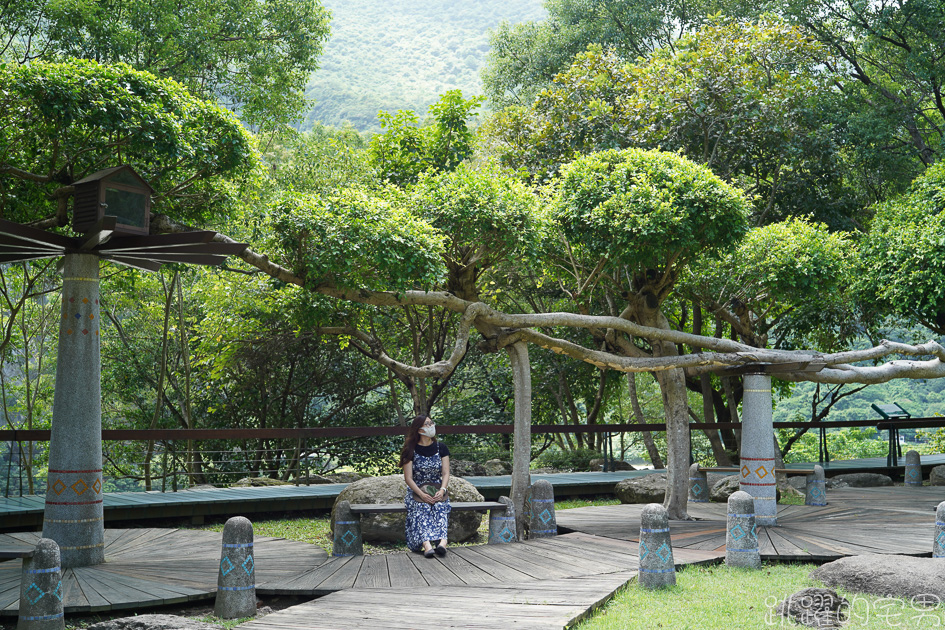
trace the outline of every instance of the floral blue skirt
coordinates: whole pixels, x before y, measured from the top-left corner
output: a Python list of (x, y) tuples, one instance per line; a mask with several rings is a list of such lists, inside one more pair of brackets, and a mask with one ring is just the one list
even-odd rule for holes
[[(451, 507), (448, 499), (431, 505), (413, 499), (413, 492), (408, 489), (404, 499), (407, 510), (406, 523), (406, 539), (408, 547), (411, 551), (421, 551), (424, 541), (432, 541), (435, 545), (438, 540), (447, 538), (448, 520)], [(415, 483), (419, 486), (432, 484), (439, 488), (441, 482), (442, 464), (439, 454), (429, 457), (414, 455), (413, 474)]]

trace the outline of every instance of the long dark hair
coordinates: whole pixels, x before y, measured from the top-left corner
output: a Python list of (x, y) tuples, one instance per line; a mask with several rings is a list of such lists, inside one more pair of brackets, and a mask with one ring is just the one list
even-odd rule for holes
[(408, 430), (401, 452), (399, 466), (403, 467), (409, 462), (413, 461), (415, 450), (420, 438), (419, 432), (429, 416), (420, 414), (416, 416), (413, 420)]

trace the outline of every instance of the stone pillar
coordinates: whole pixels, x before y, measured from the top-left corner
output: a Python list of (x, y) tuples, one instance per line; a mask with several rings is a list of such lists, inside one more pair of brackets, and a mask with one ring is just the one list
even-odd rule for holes
[(537, 480), (530, 487), (529, 494), (530, 500), (529, 539), (557, 536), (557, 530), (554, 501), (554, 493), (552, 484), (546, 480)]
[(770, 376), (759, 374), (746, 374), (744, 378), (744, 391), (741, 453), (740, 488), (752, 496), (754, 500), (756, 524), (764, 526), (777, 526), (776, 482), (772, 411), (771, 380)]
[(689, 471), (689, 501), (698, 503), (709, 502), (710, 496), (706, 472), (701, 470), (699, 464), (695, 463), (690, 466)]
[(922, 486), (923, 477), (922, 476), (920, 454), (914, 450), (910, 450), (905, 455), (905, 464), (904, 485), (911, 486)]
[(641, 522), (639, 552), (639, 566), (638, 581), (643, 588), (654, 589), (676, 584), (675, 570), (667, 511), (662, 505), (653, 503), (645, 506), (641, 514)]
[(825, 476), (823, 468), (819, 465), (815, 465), (813, 473), (807, 475), (806, 479), (805, 500), (805, 505), (818, 506), (823, 506), (827, 505), (826, 496)]
[(936, 511), (935, 533), (933, 541), (933, 558), (945, 558), (945, 501), (938, 503)]
[(728, 504), (726, 546), (726, 564), (732, 566), (756, 569), (761, 568), (761, 561), (759, 551), (755, 520), (753, 497), (744, 491), (736, 491), (728, 498)]
[(349, 501), (342, 500), (336, 505), (334, 512), (332, 557), (341, 557), (363, 555), (363, 541), (359, 515), (352, 514)]
[(99, 281), (99, 258), (89, 254), (67, 254), (64, 258), (61, 315), (53, 412), (49, 452), (48, 480), (44, 515), (43, 536), (55, 540), (59, 546), (63, 568), (87, 566), (104, 562), (104, 539), (101, 422), (101, 384)]
[(24, 558), (20, 585), (19, 614), (17, 630), (60, 630), (64, 628), (60, 558), (59, 548), (53, 539), (43, 538), (38, 541), (32, 557)]
[(509, 497), (501, 496), (497, 501), (505, 505), (505, 509), (495, 508), (490, 510), (488, 544), (501, 544), (517, 542), (514, 505)]
[(221, 561), (214, 610), (215, 615), (223, 619), (231, 619), (256, 616), (255, 578), (253, 550), (253, 527), (251, 522), (243, 516), (229, 518), (223, 529)]

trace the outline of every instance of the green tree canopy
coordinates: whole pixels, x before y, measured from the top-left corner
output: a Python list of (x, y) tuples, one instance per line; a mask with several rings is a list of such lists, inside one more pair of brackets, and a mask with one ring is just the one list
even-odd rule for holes
[(57, 61), (80, 57), (110, 64), (123, 62), (161, 77), (175, 78), (197, 95), (217, 100), (240, 115), (242, 121), (254, 127), (293, 119), (303, 111), (305, 82), (317, 67), (317, 61), (329, 32), (327, 12), (318, 0), (231, 0), (223, 3), (210, 0), (138, 0), (58, 2), (54, 0), (0, 0), (0, 50), (5, 60), (23, 64), (38, 60)]
[(857, 286), (865, 302), (882, 312), (891, 312), (918, 322), (939, 334), (945, 334), (945, 163), (939, 162), (913, 183), (909, 191), (901, 196), (880, 206), (860, 246), (860, 261)]
[(250, 172), (258, 163), (254, 140), (233, 115), (218, 105), (195, 98), (182, 85), (121, 64), (111, 66), (80, 60), (63, 63), (34, 62), (26, 65), (0, 64), (0, 211), (5, 219), (23, 222), (50, 220), (47, 226), (67, 223), (66, 205), (72, 183), (100, 169), (129, 163), (155, 188), (153, 212), (165, 212), (179, 221), (207, 224), (224, 212), (234, 193), (230, 179)]

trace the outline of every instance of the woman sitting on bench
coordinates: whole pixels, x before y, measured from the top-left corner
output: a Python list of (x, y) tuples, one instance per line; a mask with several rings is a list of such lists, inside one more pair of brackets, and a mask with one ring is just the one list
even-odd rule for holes
[[(415, 552), (423, 552), (426, 558), (446, 555), (448, 518), (451, 508), (446, 490), (449, 480), (449, 449), (435, 438), (435, 424), (428, 416), (420, 415), (414, 419), (408, 431), (400, 457), (400, 465), (404, 470), (404, 475), (408, 490), (405, 497), (406, 513), (406, 538), (408, 547)], [(427, 493), (428, 488), (433, 494)]]

